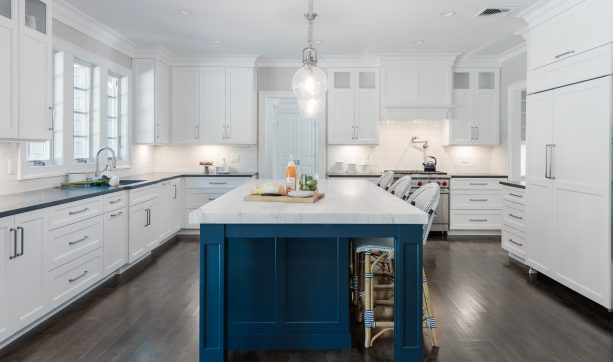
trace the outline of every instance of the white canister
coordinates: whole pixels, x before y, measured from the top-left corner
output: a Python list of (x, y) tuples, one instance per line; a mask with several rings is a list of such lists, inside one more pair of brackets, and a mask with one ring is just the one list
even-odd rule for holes
[(355, 174), (357, 173), (357, 169), (356, 164), (355, 162), (348, 162), (347, 165), (346, 173), (349, 174)]
[(369, 164), (367, 163), (361, 163), (358, 167), (358, 173), (365, 174), (369, 173), (370, 171)]
[(70, 171), (72, 172), (68, 172), (68, 182), (72, 183), (73, 182), (77, 182), (86, 181), (86, 172), (80, 171)]

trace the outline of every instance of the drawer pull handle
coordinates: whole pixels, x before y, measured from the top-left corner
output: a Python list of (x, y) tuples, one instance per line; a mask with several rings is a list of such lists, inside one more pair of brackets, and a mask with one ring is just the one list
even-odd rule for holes
[(214, 197), (209, 197), (208, 200), (211, 201), (216, 200), (216, 198)]
[(210, 183), (209, 181), (209, 184), (214, 185), (226, 185), (227, 183), (226, 181), (220, 182), (211, 181)]
[(509, 193), (510, 196), (519, 197), (519, 198), (523, 198), (523, 195), (513, 193)]
[(472, 222), (486, 222), (489, 220), (487, 219), (469, 219), (471, 223)]
[(575, 52), (574, 50), (570, 50), (555, 56), (556, 59), (558, 59), (562, 57), (567, 55), (574, 54)]
[(514, 244), (519, 246), (523, 246), (523, 244), (515, 241), (513, 239), (509, 238), (508, 241)]
[(111, 218), (119, 216), (123, 214), (124, 213), (120, 211), (120, 212), (114, 214), (110, 214), (110, 216)]
[(79, 214), (85, 212), (89, 210), (89, 208), (85, 207), (87, 208), (80, 209), (82, 210), (75, 211), (71, 211), (70, 210), (69, 215), (74, 215)]
[(67, 244), (71, 245), (74, 245), (82, 242), (88, 239), (89, 237), (90, 236), (86, 235), (80, 239), (73, 241), (72, 241)]
[(72, 283), (86, 276), (89, 272), (87, 270), (85, 271), (80, 275), (74, 278), (68, 280), (69, 283)]
[(110, 204), (114, 204), (118, 203), (122, 201), (122, 199), (116, 199), (118, 200), (114, 200), (109, 202)]
[(486, 202), (489, 200), (487, 199), (470, 199), (471, 202)]
[(509, 213), (508, 215), (514, 218), (519, 220), (523, 220), (523, 217), (517, 216), (513, 214)]
[(487, 183), (470, 183), (471, 186), (486, 186), (489, 184)]

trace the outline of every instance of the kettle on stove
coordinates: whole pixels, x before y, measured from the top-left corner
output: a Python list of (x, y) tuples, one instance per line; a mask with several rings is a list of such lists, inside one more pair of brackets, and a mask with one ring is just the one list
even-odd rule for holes
[(426, 172), (436, 172), (437, 159), (436, 158), (432, 156), (428, 156), (427, 158), (430, 158), (434, 160), (435, 161), (427, 161), (423, 163), (425, 173)]

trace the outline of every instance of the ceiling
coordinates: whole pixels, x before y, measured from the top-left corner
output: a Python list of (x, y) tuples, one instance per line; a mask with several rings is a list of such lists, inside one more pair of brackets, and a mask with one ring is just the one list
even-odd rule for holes
[[(488, 55), (496, 55), (522, 42), (522, 38), (514, 34), (526, 25), (523, 19), (513, 16), (538, 0), (315, 0), (314, 7), (319, 16), (315, 23), (314, 38), (322, 42), (316, 46), (321, 55), (342, 55), (365, 56), (381, 54), (450, 53)], [(95, 0), (64, 0), (140, 46), (163, 46), (178, 56), (209, 55), (258, 55), (270, 59), (299, 59), (306, 40), (306, 21), (302, 15), (306, 12), (307, 0)], [(519, 7), (507, 17), (491, 18), (474, 18), (484, 7), (513, 6)], [(454, 16), (444, 17), (438, 14), (450, 11), (456, 12)], [(180, 14), (179, 9), (189, 10), (189, 15)], [(413, 44), (420, 39), (426, 42), (420, 45)]]

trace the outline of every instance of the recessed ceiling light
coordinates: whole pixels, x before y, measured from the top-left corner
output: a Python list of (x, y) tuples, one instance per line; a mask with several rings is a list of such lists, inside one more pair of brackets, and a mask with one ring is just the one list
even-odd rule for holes
[(191, 13), (188, 10), (184, 9), (179, 9), (178, 12), (179, 14), (184, 15), (188, 15)]
[(210, 40), (210, 43), (213, 44), (219, 44), (222, 42), (219, 40)]
[(425, 44), (425, 40), (420, 40), (413, 42), (412, 45), (421, 45)]
[(452, 11), (447, 11), (449, 12), (444, 12), (439, 14), (439, 16), (446, 17), (450, 17), (455, 15), (456, 13)]

